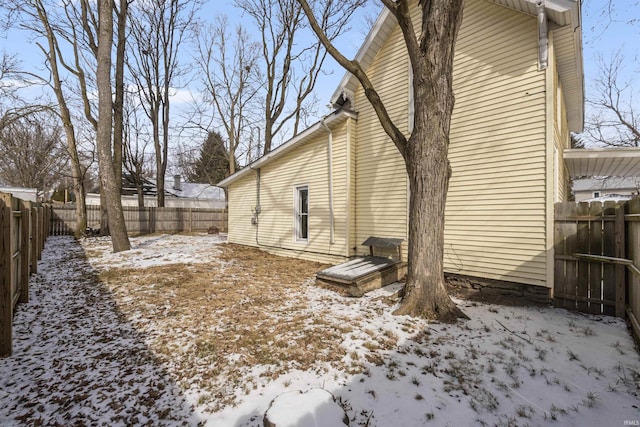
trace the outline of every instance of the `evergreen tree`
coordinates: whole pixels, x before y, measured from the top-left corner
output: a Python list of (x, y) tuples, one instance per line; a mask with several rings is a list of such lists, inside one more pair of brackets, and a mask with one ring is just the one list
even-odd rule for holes
[(224, 179), (229, 173), (229, 162), (225, 147), (225, 144), (220, 134), (216, 132), (210, 132), (200, 149), (199, 157), (195, 161), (191, 170), (187, 177), (189, 181), (197, 183), (206, 183), (214, 185)]

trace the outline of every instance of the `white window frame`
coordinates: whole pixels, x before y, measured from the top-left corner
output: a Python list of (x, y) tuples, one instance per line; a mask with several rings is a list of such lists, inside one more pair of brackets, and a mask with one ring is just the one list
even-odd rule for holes
[[(303, 185), (296, 185), (294, 188), (294, 242), (308, 242), (309, 238), (309, 187), (308, 183)], [(306, 212), (302, 212), (302, 208), (301, 204), (302, 200), (301, 195), (302, 191), (306, 191)], [(306, 237), (303, 237), (303, 231), (306, 231)], [(301, 219), (306, 216), (306, 222)], [(302, 230), (304, 226), (306, 226), (306, 230)]]

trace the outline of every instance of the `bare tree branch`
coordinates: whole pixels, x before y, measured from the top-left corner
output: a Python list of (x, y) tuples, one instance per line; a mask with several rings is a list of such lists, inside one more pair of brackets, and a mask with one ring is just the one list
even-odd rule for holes
[(595, 87), (594, 96), (587, 102), (593, 107), (593, 111), (588, 118), (585, 127), (585, 134), (592, 144), (616, 147), (640, 147), (640, 106), (636, 104), (637, 95), (634, 91), (634, 87), (630, 81), (626, 81), (621, 78), (624, 68), (624, 57), (618, 52), (606, 61), (601, 55), (598, 59), (600, 72), (595, 80)]
[[(364, 90), (365, 95), (371, 104), (384, 130), (394, 142), (400, 153), (405, 157), (406, 153), (406, 149), (407, 139), (397, 126), (395, 126), (389, 115), (385, 106), (378, 93), (369, 79), (365, 71), (357, 60), (349, 60), (334, 46), (329, 38), (323, 31), (322, 27), (318, 22), (313, 11), (306, 0), (298, 0), (309, 20), (311, 27), (329, 54), (343, 67), (357, 78)], [(356, 2), (345, 10), (344, 14), (350, 16), (356, 8), (360, 6), (360, 2)]]

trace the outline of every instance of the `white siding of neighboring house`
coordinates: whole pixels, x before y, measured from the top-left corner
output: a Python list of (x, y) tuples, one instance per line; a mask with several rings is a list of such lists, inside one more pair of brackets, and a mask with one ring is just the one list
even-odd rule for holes
[[(165, 207), (170, 208), (187, 208), (218, 209), (224, 209), (226, 206), (226, 201), (218, 199), (171, 197), (167, 196), (165, 199)], [(121, 195), (121, 201), (123, 206), (138, 206), (138, 199), (137, 195)], [(86, 205), (100, 205), (100, 195), (95, 193), (88, 193), (86, 196)], [(157, 207), (157, 196), (145, 196), (144, 201), (145, 207)]]

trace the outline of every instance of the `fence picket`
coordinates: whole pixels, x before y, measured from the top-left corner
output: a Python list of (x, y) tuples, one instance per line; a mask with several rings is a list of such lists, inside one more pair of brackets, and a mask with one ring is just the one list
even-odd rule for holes
[[(174, 232), (205, 231), (213, 226), (224, 232), (227, 228), (227, 212), (223, 209), (199, 208), (166, 208), (148, 207), (140, 208), (136, 206), (124, 206), (123, 211), (127, 230), (131, 234), (142, 234), (158, 232)], [(74, 206), (54, 206), (51, 210), (50, 229), (51, 235), (73, 235), (75, 231), (76, 215)], [(87, 206), (88, 227), (98, 230), (100, 222), (100, 206)]]
[[(577, 209), (576, 242), (576, 246), (573, 253), (589, 253), (590, 247), (589, 241), (591, 220), (589, 218), (589, 203), (582, 202), (578, 204)], [(582, 260), (578, 260), (577, 265), (576, 297), (584, 297), (588, 298), (589, 290), (589, 261)], [(589, 302), (581, 299), (576, 301), (576, 307), (578, 311), (587, 312), (589, 307)]]
[(637, 268), (640, 264), (640, 197), (630, 201), (619, 203), (608, 201), (604, 203), (578, 204), (572, 202), (558, 203), (554, 206), (555, 212), (555, 241), (554, 304), (559, 307), (570, 308), (593, 314), (602, 314), (628, 318), (633, 326), (633, 332), (640, 340), (640, 323), (638, 319), (640, 311), (640, 277), (636, 277)]
[[(34, 203), (21, 201), (10, 194), (0, 193), (0, 357), (10, 355), (12, 351), (12, 325), (14, 308), (16, 304), (29, 302), (29, 275), (36, 271), (37, 260), (38, 254), (34, 230), (39, 229), (44, 231), (42, 223), (45, 210)], [(42, 234), (40, 238), (43, 245), (46, 235)]]
[[(588, 215), (591, 217), (596, 218), (590, 222), (589, 233), (589, 254), (602, 255), (603, 233), (602, 208), (602, 204), (598, 203), (590, 203)], [(594, 262), (589, 262), (588, 295), (589, 299), (603, 299), (602, 290), (602, 263)], [(590, 301), (588, 307), (588, 312), (594, 314), (601, 314), (603, 311), (603, 305), (594, 301)]]
[(12, 271), (11, 253), (12, 219), (13, 219), (10, 196), (8, 202), (4, 194), (0, 193), (0, 357), (10, 355), (12, 351), (12, 327), (13, 309), (12, 280), (13, 276)]
[[(615, 216), (615, 202), (607, 201), (603, 207), (603, 226), (604, 230), (603, 241), (603, 255), (608, 256), (615, 257), (615, 243), (614, 239), (615, 229), (615, 225), (613, 219)], [(615, 282), (615, 266), (611, 264), (603, 264), (603, 289), (602, 294), (604, 300), (609, 302), (609, 304), (604, 304), (603, 314), (615, 316), (615, 287), (610, 285)]]

